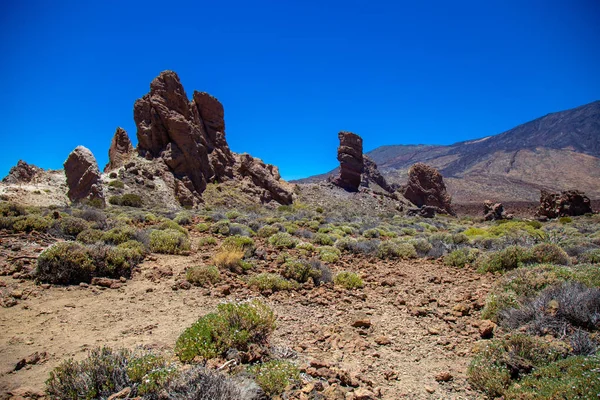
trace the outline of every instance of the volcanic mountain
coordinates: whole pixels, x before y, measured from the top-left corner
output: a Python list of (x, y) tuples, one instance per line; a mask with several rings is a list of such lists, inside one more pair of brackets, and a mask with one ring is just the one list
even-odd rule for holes
[[(538, 201), (541, 189), (553, 191), (576, 189), (586, 192), (590, 198), (600, 198), (600, 100), (569, 110), (553, 113), (518, 126), (501, 134), (448, 145), (397, 145), (381, 146), (365, 154), (378, 164), (378, 168), (389, 182), (401, 184), (406, 182), (408, 168), (419, 161), (440, 169), (455, 203), (479, 202), (489, 198), (504, 201)], [(303, 179), (295, 182), (302, 183), (317, 182), (337, 173), (336, 169), (328, 173)]]

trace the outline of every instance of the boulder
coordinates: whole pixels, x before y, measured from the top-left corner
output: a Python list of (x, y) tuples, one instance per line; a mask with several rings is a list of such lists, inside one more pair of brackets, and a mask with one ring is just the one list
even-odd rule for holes
[(455, 214), (451, 206), (451, 196), (447, 193), (445, 184), (442, 176), (438, 170), (423, 163), (415, 163), (409, 170), (409, 176), (408, 183), (403, 186), (402, 190), (404, 197), (420, 208), (424, 206), (430, 206), (437, 207), (441, 212), (453, 215)]
[(126, 131), (122, 128), (118, 127), (113, 137), (109, 150), (109, 161), (103, 170), (106, 172), (119, 168), (124, 165), (134, 152), (133, 146)]
[(502, 203), (494, 203), (489, 200), (485, 200), (483, 205), (484, 209), (484, 218), (486, 221), (501, 220), (507, 219), (511, 219), (514, 217), (510, 214), (506, 214)]
[(361, 181), (361, 176), (364, 170), (363, 159), (363, 142), (361, 137), (351, 132), (341, 131), (338, 136), (340, 142), (337, 158), (340, 163), (340, 172), (338, 176), (333, 179), (333, 183), (342, 188), (349, 191), (358, 191)]
[(2, 182), (10, 184), (28, 183), (32, 181), (37, 174), (42, 171), (42, 169), (34, 165), (27, 164), (24, 160), (19, 160), (16, 166), (12, 167), (9, 172), (7, 176), (2, 179)]
[(281, 204), (291, 204), (293, 201), (293, 193), (280, 183), (280, 175), (277, 167), (269, 164), (265, 164), (262, 160), (253, 157), (248, 154), (241, 154), (239, 157), (239, 165), (237, 172), (243, 177), (249, 177), (252, 181), (254, 185), (264, 189), (260, 199), (262, 203), (267, 203), (273, 200)]
[(100, 172), (95, 158), (90, 150), (82, 146), (79, 146), (71, 152), (67, 159), (63, 164), (67, 181), (68, 191), (67, 195), (72, 202), (90, 201), (99, 202), (102, 206), (105, 205), (105, 199), (103, 191)]
[(393, 193), (395, 191), (393, 187), (389, 185), (383, 176), (378, 169), (377, 164), (373, 161), (367, 156), (363, 155), (363, 172), (361, 178), (361, 186), (368, 187), (373, 183), (379, 186), (384, 190), (389, 193)]
[(583, 192), (575, 190), (565, 191), (558, 193), (553, 193), (542, 190), (540, 200), (540, 206), (536, 214), (537, 217), (555, 218), (565, 216), (575, 216), (582, 215), (593, 212), (590, 200)]

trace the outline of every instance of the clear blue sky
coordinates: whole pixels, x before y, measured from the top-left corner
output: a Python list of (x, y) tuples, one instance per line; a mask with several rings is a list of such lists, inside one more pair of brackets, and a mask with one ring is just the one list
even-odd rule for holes
[(166, 68), (178, 72), (189, 97), (195, 89), (213, 94), (225, 105), (227, 139), (235, 152), (247, 152), (279, 167), (284, 178), (293, 179), (327, 171), (336, 166), (337, 131), (350, 130), (363, 136), (366, 151), (385, 144), (448, 143), (496, 134), (547, 113), (571, 108), (600, 99), (600, 2), (596, 0), (546, 1), (310, 1), (159, 1), (54, 1), (2, 0), (0, 6), (0, 110), (2, 149), (0, 177), (21, 159), (45, 168), (60, 168), (71, 150), (81, 144), (91, 149), (103, 169), (110, 141), (117, 125), (126, 129), (136, 144), (133, 101), (147, 93), (151, 80)]

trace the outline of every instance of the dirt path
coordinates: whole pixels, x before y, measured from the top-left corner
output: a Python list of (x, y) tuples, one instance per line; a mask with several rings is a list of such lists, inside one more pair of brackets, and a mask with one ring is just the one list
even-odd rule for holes
[[(479, 337), (477, 327), (479, 311), (490, 285), (490, 279), (467, 269), (459, 270), (428, 262), (386, 262), (344, 256), (335, 269), (346, 269), (361, 273), (366, 283), (364, 290), (352, 291), (322, 287), (275, 294), (265, 299), (278, 314), (278, 326), (273, 338), (273, 344), (292, 348), (298, 352), (300, 364), (306, 366), (311, 360), (316, 368), (322, 364), (347, 370), (356, 382), (387, 399), (405, 398), (416, 399), (470, 399), (478, 396), (468, 389), (465, 376), (472, 345)], [(29, 281), (19, 281), (6, 277), (0, 278), (8, 288), (30, 293), (13, 307), (0, 309), (0, 394), (24, 386), (42, 389), (49, 371), (66, 357), (83, 358), (89, 348), (102, 345), (133, 348), (140, 345), (170, 352), (179, 334), (200, 316), (213, 310), (218, 303), (258, 296), (241, 285), (231, 281), (231, 293), (224, 297), (218, 289), (172, 290), (175, 281), (181, 278), (186, 267), (201, 262), (207, 255), (196, 254), (191, 256), (159, 256), (142, 264), (140, 272), (118, 290), (79, 286), (42, 288)], [(47, 360), (13, 372), (16, 363), (35, 352), (47, 352)], [(434, 377), (442, 372), (449, 372), (453, 378), (449, 383), (438, 383)], [(307, 372), (327, 378), (328, 369), (311, 368)]]

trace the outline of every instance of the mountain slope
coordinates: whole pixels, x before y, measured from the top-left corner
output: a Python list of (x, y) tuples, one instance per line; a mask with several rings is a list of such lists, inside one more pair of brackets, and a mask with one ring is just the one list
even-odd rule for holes
[(366, 154), (375, 161), (386, 178), (391, 182), (402, 183), (406, 180), (406, 172), (411, 165), (417, 162), (424, 162), (440, 169), (456, 202), (476, 202), (488, 198), (506, 201), (539, 200), (539, 189), (559, 190), (576, 189), (585, 191), (591, 197), (600, 199), (600, 100), (586, 105), (569, 110), (553, 113), (518, 126), (501, 134), (480, 139), (458, 143), (448, 146), (424, 145), (406, 145), (382, 146)]

